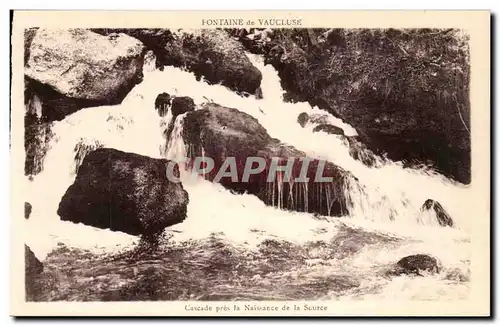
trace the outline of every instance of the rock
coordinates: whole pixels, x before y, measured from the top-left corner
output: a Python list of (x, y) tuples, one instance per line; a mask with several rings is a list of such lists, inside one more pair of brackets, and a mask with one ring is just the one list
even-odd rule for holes
[(157, 96), (157, 97), (155, 101), (155, 108), (158, 112), (159, 116), (162, 117), (166, 116), (169, 108), (170, 108), (172, 104), (172, 100), (170, 95), (167, 93), (162, 93)]
[(428, 198), (422, 206), (421, 209), (422, 212), (428, 212), (432, 210), (435, 212), (437, 220), (440, 226), (448, 226), (453, 227), (454, 224), (452, 219), (450, 216), (444, 209), (439, 202)]
[(43, 272), (43, 265), (27, 245), (25, 245), (25, 272), (27, 277), (29, 276), (33, 276), (42, 272)]
[[(212, 172), (205, 174), (205, 178), (212, 181), (216, 179), (218, 172), (228, 171), (228, 167), (223, 165), (227, 158), (234, 158), (237, 175), (237, 181), (228, 176), (217, 180), (225, 187), (239, 193), (249, 193), (255, 195), (266, 204), (289, 210), (310, 212), (330, 216), (345, 215), (348, 211), (348, 203), (344, 193), (344, 189), (352, 176), (345, 171), (330, 162), (324, 162), (324, 170), (322, 176), (333, 178), (331, 182), (315, 182), (315, 176), (321, 162), (316, 159), (310, 158), (310, 162), (305, 171), (305, 175), (310, 181), (296, 182), (284, 182), (279, 180), (284, 174), (275, 174), (275, 180), (267, 180), (273, 159), (277, 161), (279, 166), (285, 166), (289, 159), (294, 159), (290, 172), (291, 180), (295, 180), (300, 174), (306, 154), (291, 146), (283, 143), (279, 140), (271, 138), (266, 131), (255, 118), (236, 109), (224, 107), (214, 103), (205, 103), (201, 108), (186, 115), (184, 121), (183, 137), (192, 158), (203, 156), (213, 158), (215, 167)], [(243, 180), (244, 171), (249, 157), (259, 158), (263, 159), (264, 163), (262, 172), (250, 175), (248, 180)], [(256, 168), (258, 164), (254, 162), (251, 168)]]
[(29, 202), (25, 202), (24, 205), (24, 215), (25, 219), (29, 219), (30, 215), (32, 211), (32, 206)]
[(75, 167), (74, 172), (76, 176), (80, 167), (83, 161), (87, 154), (99, 148), (103, 148), (105, 146), (99, 141), (94, 139), (80, 138), (75, 147), (73, 152), (75, 153), (74, 159)]
[(309, 120), (309, 115), (305, 112), (301, 112), (303, 113), (300, 113), (297, 119), (297, 122), (304, 128), (306, 124), (307, 124)]
[(126, 34), (141, 41), (146, 47), (154, 53), (156, 59), (155, 64), (156, 68), (162, 69), (167, 64), (165, 58), (165, 48), (168, 43), (174, 40), (174, 36), (170, 30), (162, 28), (118, 28), (116, 29), (102, 28), (90, 29), (94, 32), (102, 35), (106, 35), (121, 33)]
[(314, 127), (313, 132), (324, 132), (329, 134), (338, 135), (344, 135), (344, 133), (343, 129), (333, 125), (329, 124), (319, 124), (318, 126)]
[(238, 42), (229, 36), (227, 32), (223, 30), (213, 29), (200, 29), (190, 32), (183, 32), (179, 34), (170, 42), (165, 46), (165, 52), (163, 56), (167, 65), (171, 65), (179, 67), (185, 67), (188, 71), (192, 71), (198, 78), (204, 77), (207, 82), (211, 84), (221, 84), (235, 91), (242, 93), (255, 94), (260, 85), (262, 78), (262, 74), (251, 62), (245, 54), (243, 46)]
[(439, 273), (441, 269), (440, 262), (435, 258), (428, 255), (422, 254), (418, 254), (405, 257), (398, 261), (394, 270), (393, 274), (399, 275), (404, 274), (413, 274), (423, 276), (422, 273), (432, 274)]
[(173, 97), (171, 103), (172, 117), (169, 124), (164, 132), (164, 136), (167, 141), (167, 144), (174, 127), (176, 118), (177, 116), (187, 112), (194, 111), (196, 108), (196, 106), (193, 99), (189, 97), (185, 97)]
[(153, 51), (149, 50), (148, 50), (144, 56), (144, 62), (143, 69), (143, 73), (152, 72), (156, 70), (156, 57)]
[(188, 195), (180, 183), (175, 183), (168, 180), (166, 168), (168, 161), (163, 159), (157, 159), (107, 148), (101, 148), (89, 153), (85, 157), (74, 182), (67, 190), (62, 198), (57, 212), (61, 219), (105, 229), (108, 228), (114, 231), (120, 231), (134, 235), (142, 235), (147, 239), (153, 240), (168, 226), (182, 222), (186, 217), (186, 212), (188, 201)]
[(196, 110), (196, 106), (193, 99), (189, 97), (181, 96), (183, 97), (175, 97), (172, 101), (172, 113), (173, 117), (175, 117), (179, 115), (188, 112)]
[[(415, 162), (415, 166), (432, 161), (432, 166), (441, 173), (465, 184), (470, 183), (471, 173), (470, 109), (469, 92), (470, 69), (468, 40), (463, 37), (459, 30), (415, 29), (409, 33), (393, 29), (373, 31), (368, 29), (295, 29), (274, 30), (279, 37), (271, 41), (269, 46), (262, 47), (257, 40), (247, 40), (243, 43), (250, 50), (259, 49), (279, 73), (282, 87), (286, 92), (284, 98), (294, 101), (306, 101), (333, 114), (356, 129), (363, 143), (378, 155), (386, 155), (390, 160)], [(428, 63), (431, 57), (439, 61)], [(384, 56), (384, 62), (380, 62), (379, 56)]]
[(32, 176), (37, 174), (43, 170), (43, 163), (50, 146), (50, 142), (53, 137), (52, 127), (52, 123), (48, 122), (43, 122), (34, 114), (27, 114), (25, 115), (24, 142), (24, 146), (26, 155), (25, 158), (24, 170), (26, 176)]
[(60, 120), (66, 115), (84, 107), (92, 106), (116, 104), (120, 103), (133, 86), (142, 80), (142, 72), (144, 47), (140, 41), (124, 34), (111, 35), (107, 37), (84, 29), (38, 29), (31, 40), (25, 72), (33, 92), (42, 100), (42, 107), (43, 115), (51, 120)]
[(42, 273), (45, 267), (26, 244), (24, 245), (25, 251), (24, 257), (25, 273), (25, 278), (24, 282), (25, 294), (26, 301), (35, 301), (36, 295), (38, 293), (42, 290), (46, 289), (47, 284), (40, 284), (38, 275)]

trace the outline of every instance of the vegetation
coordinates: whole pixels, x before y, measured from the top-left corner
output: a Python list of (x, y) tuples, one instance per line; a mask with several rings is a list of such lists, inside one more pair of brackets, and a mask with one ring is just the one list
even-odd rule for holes
[(359, 131), (363, 141), (380, 152), (385, 151), (391, 159), (430, 164), (447, 175), (465, 183), (470, 182), (470, 126), (468, 37), (459, 30), (448, 29), (283, 29), (270, 31), (263, 36), (250, 41), (246, 36), (238, 35), (247, 48), (254, 52), (263, 53), (269, 62), (277, 68), (289, 101), (307, 101), (340, 117), (355, 127)]

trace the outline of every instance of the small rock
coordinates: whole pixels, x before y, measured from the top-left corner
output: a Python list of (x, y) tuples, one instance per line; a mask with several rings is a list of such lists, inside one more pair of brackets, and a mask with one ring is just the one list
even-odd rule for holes
[(30, 215), (32, 211), (32, 206), (29, 202), (25, 202), (24, 205), (24, 215), (25, 219), (29, 219)]
[(188, 112), (193, 111), (197, 108), (192, 98), (183, 96), (181, 97), (174, 97), (172, 101), (172, 113), (173, 117), (175, 117), (179, 115)]

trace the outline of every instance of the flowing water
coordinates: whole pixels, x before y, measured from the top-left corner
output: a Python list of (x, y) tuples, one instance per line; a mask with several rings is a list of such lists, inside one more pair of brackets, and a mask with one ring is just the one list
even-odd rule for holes
[[(349, 144), (340, 136), (312, 132), (314, 123), (302, 127), (296, 122), (300, 112), (327, 114), (305, 103), (283, 103), (279, 77), (273, 67), (263, 64), (262, 58), (248, 54), (251, 61), (261, 70), (263, 98), (242, 97), (219, 85), (209, 85), (203, 81), (197, 81), (194, 75), (177, 68), (165, 67), (162, 72), (149, 63), (145, 68), (144, 80), (131, 91), (120, 105), (83, 109), (53, 124), (53, 136), (41, 172), (31, 180), (26, 179), (26, 200), (32, 204), (33, 210), (25, 228), (26, 243), (45, 264), (44, 276), (51, 279), (51, 293), (39, 296), (39, 300), (95, 300), (248, 299), (360, 299), (367, 298), (410, 299), (456, 299), (467, 297), (470, 262), (470, 217), (463, 214), (469, 189), (429, 170), (403, 168), (402, 163), (374, 157), (378, 164), (370, 167), (349, 156)], [(183, 114), (172, 121), (171, 112), (161, 119), (153, 106), (157, 95), (164, 92), (178, 96), (190, 96), (198, 105), (210, 101), (245, 112), (258, 119), (271, 136), (291, 145), (313, 157), (326, 159), (357, 176), (345, 191), (352, 204), (349, 216), (319, 218), (307, 213), (291, 212), (267, 206), (253, 195), (233, 193), (202, 178), (188, 178), (188, 173), (182, 173), (183, 185), (190, 198), (186, 221), (167, 229), (163, 251), (141, 261), (109, 260), (109, 256), (132, 248), (139, 242), (137, 237), (58, 220), (57, 209), (61, 197), (74, 180), (78, 166), (87, 152), (98, 147), (109, 147), (157, 158), (165, 157), (174, 160), (186, 155), (186, 147), (182, 140)], [(438, 257), (443, 267), (439, 274), (428, 276), (387, 276), (386, 271), (402, 257), (418, 252)], [(434, 214), (420, 213), (420, 208), (427, 198), (438, 200), (454, 220), (455, 228), (439, 227)], [(329, 114), (329, 122), (342, 128), (346, 135), (356, 135), (356, 130)], [(171, 122), (175, 126), (167, 141), (162, 134)], [(142, 290), (154, 283), (154, 290)]]

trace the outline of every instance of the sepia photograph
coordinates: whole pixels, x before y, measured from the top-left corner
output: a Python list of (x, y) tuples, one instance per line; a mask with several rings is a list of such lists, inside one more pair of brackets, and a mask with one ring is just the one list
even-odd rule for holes
[[(58, 12), (14, 11), (12, 38), (11, 158), (12, 166), (12, 267), (11, 312), (15, 315), (75, 314), (118, 315), (264, 316), (273, 315), (442, 315), (489, 315), (490, 130), (489, 77), (489, 12), (398, 12), (182, 13)], [(133, 301), (132, 308), (112, 308)], [(172, 18), (162, 25), (162, 16)]]

